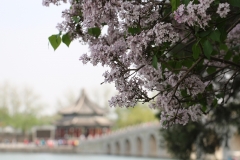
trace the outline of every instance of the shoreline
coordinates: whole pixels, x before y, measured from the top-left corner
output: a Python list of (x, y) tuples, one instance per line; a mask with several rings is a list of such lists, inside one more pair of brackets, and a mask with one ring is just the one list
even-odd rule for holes
[(80, 153), (79, 149), (78, 147), (68, 146), (59, 146), (55, 147), (41, 146), (29, 146), (23, 145), (19, 146), (13, 145), (0, 145), (0, 152), (10, 152), (27, 153)]

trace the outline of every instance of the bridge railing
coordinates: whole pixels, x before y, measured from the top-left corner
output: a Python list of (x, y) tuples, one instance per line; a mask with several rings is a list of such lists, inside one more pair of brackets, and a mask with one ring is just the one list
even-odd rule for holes
[(81, 139), (81, 141), (94, 141), (100, 139), (108, 138), (120, 135), (126, 134), (132, 132), (134, 132), (138, 130), (143, 130), (153, 128), (159, 128), (160, 130), (160, 123), (157, 121), (153, 121), (155, 122), (149, 122), (140, 124), (127, 127), (123, 128), (113, 131), (111, 131), (107, 133), (100, 135), (95, 136), (93, 137), (89, 136), (89, 137), (85, 139)]

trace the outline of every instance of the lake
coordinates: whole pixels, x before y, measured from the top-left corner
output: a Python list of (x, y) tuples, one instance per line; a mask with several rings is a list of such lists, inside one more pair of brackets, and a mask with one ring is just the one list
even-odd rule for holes
[[(112, 156), (102, 155), (89, 155), (71, 154), (59, 154), (41, 153), (0, 153), (0, 160), (155, 160), (157, 159), (152, 158), (148, 158), (132, 157)], [(157, 160), (160, 160), (159, 157)]]

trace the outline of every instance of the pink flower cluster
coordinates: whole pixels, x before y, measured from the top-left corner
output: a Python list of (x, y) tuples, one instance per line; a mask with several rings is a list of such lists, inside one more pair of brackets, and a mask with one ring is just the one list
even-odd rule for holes
[[(211, 15), (207, 11), (214, 0), (201, 0), (195, 5), (192, 0), (186, 7), (182, 3), (174, 13), (174, 18), (172, 15), (166, 16), (163, 11), (165, 7), (169, 7), (170, 3), (164, 3), (160, 1), (146, 1), (104, 0), (70, 0), (71, 8), (63, 12), (64, 21), (58, 25), (60, 31), (71, 33), (73, 39), (79, 39), (89, 45), (89, 53), (81, 55), (80, 59), (84, 64), (89, 63), (95, 65), (99, 64), (110, 69), (103, 74), (105, 83), (114, 83), (119, 95), (114, 96), (109, 102), (109, 106), (120, 106), (133, 107), (138, 102), (149, 103), (150, 108), (158, 108), (161, 112), (161, 122), (164, 126), (168, 126), (172, 124), (186, 124), (189, 120), (196, 121), (201, 113), (201, 107), (198, 102), (190, 106), (184, 103), (187, 97), (191, 97), (193, 101), (199, 94), (204, 93), (209, 84), (208, 80), (204, 81), (203, 78), (205, 72), (199, 73), (183, 66), (177, 69), (172, 69), (168, 62), (179, 61), (174, 59), (174, 54), (181, 54), (179, 53), (171, 53), (175, 46), (186, 36), (189, 31), (186, 31), (184, 25), (193, 26), (198, 26), (204, 29), (211, 20)], [(222, 17), (226, 17), (229, 11), (229, 6), (227, 3), (221, 4), (220, 2), (217, 13)], [(89, 28), (98, 27), (101, 31), (106, 30), (106, 34), (102, 32), (98, 38), (92, 36), (87, 33)], [(51, 3), (59, 5), (61, 0), (43, 0), (43, 4), (47, 6)], [(232, 42), (228, 41), (229, 45), (240, 39), (229, 33), (232, 38)], [(182, 43), (188, 43), (186, 42), (194, 36), (188, 36)], [(136, 29), (136, 33), (130, 33), (128, 29)], [(206, 59), (206, 65), (209, 65), (210, 60)], [(186, 92), (187, 96), (183, 96), (182, 92)], [(156, 61), (153, 67), (153, 61)], [(212, 101), (209, 100), (209, 106)], [(240, 28), (238, 26), (237, 32)]]
[[(43, 5), (48, 7), (51, 3), (55, 5), (60, 5), (60, 1), (59, 3), (60, 0), (44, 0), (43, 1), (42, 3)], [(65, 3), (67, 3), (67, 0), (61, 0), (62, 1)]]
[(186, 7), (184, 4), (180, 5), (176, 11), (174, 12), (174, 16), (175, 20), (179, 23), (186, 23), (190, 26), (198, 25), (202, 28), (204, 28), (209, 24), (207, 23), (211, 20), (211, 16), (207, 14), (207, 9), (210, 7), (211, 3), (215, 0), (199, 0), (200, 3), (198, 4), (193, 4), (193, 1), (190, 1), (188, 5)]
[(220, 3), (218, 8), (217, 11), (217, 12), (221, 18), (225, 18), (227, 15), (229, 11), (230, 13), (230, 7), (228, 3)]
[[(174, 16), (175, 20), (179, 23), (186, 23), (190, 26), (198, 25), (202, 28), (204, 28), (209, 25), (208, 24), (208, 23), (211, 19), (211, 18), (210, 14), (207, 14), (207, 10), (209, 9), (211, 4), (214, 0), (199, 0), (199, 4), (193, 4), (193, 1), (190, 1), (188, 5), (186, 7), (184, 4), (180, 5), (176, 11), (174, 12)], [(228, 3), (220, 3), (219, 5), (216, 13), (218, 13), (219, 14), (221, 18), (225, 18), (230, 10), (230, 7)]]

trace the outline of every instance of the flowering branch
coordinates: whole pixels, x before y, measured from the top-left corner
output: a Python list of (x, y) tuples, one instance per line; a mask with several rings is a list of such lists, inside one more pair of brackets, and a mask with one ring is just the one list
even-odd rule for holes
[[(224, 98), (225, 94), (230, 94), (229, 88), (231, 88), (232, 79), (236, 78), (239, 72), (240, 66), (240, 30), (239, 11), (240, 5), (234, 1), (221, 0), (220, 4), (218, 0), (192, 0), (188, 1), (172, 0), (170, 2), (155, 0), (110, 0), (97, 0), (93, 1), (87, 0), (69, 0), (71, 7), (62, 13), (64, 21), (57, 26), (60, 33), (52, 36), (48, 39), (55, 50), (62, 42), (69, 46), (72, 40), (78, 40), (89, 45), (89, 52), (81, 56), (80, 59), (84, 64), (89, 63), (95, 66), (99, 64), (110, 69), (103, 74), (104, 83), (114, 83), (119, 95), (114, 96), (109, 102), (109, 106), (121, 106), (132, 107), (138, 102), (149, 103), (150, 108), (158, 108), (161, 112), (161, 125), (164, 127), (174, 124), (181, 124), (185, 125), (190, 120), (195, 121), (199, 120), (200, 115), (205, 113), (212, 107), (216, 106), (219, 100)], [(58, 5), (62, 2), (67, 4), (67, 0), (43, 0), (43, 5), (48, 6), (51, 4)], [(226, 78), (229, 73), (237, 73), (228, 78)], [(148, 96), (154, 93), (153, 97)], [(216, 85), (220, 83), (225, 85)]]

